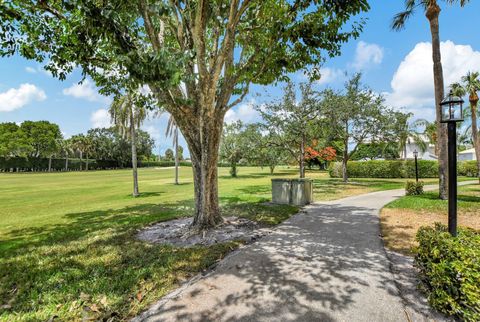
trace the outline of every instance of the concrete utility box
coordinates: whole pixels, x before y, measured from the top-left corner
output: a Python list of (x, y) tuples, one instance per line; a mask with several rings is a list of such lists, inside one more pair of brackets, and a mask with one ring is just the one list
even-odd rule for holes
[(289, 204), (302, 206), (308, 204), (310, 204), (313, 200), (313, 183), (311, 179), (272, 179), (272, 202), (279, 204)]

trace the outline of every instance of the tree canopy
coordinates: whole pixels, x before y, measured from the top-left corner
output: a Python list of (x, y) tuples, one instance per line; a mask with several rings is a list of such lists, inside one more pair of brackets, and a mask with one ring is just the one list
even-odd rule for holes
[(27, 58), (46, 62), (47, 69), (62, 79), (78, 65), (85, 75), (90, 75), (105, 94), (136, 90), (146, 84), (159, 105), (173, 116), (189, 147), (194, 175), (195, 208), (194, 227), (210, 227), (222, 221), (219, 206), (216, 168), (220, 141), (225, 113), (241, 101), (248, 92), (250, 84), (267, 84), (288, 78), (289, 74), (313, 65), (311, 77), (319, 77), (319, 66), (326, 57), (338, 55), (342, 44), (361, 33), (364, 21), (354, 16), (369, 9), (368, 0), (339, 1), (335, 0), (220, 0), (216, 1), (198, 0), (117, 0), (93, 1), (89, 0), (49, 1), (12, 0), (1, 4), (0, 56), (18, 53)]

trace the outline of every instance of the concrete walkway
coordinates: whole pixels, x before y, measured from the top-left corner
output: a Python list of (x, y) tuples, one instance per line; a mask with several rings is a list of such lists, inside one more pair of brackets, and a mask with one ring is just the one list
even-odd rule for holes
[(416, 308), (412, 309), (399, 292), (397, 276), (392, 273), (391, 265), (381, 239), (378, 212), (385, 204), (405, 194), (403, 189), (379, 192), (311, 205), (279, 226), (269, 235), (227, 257), (213, 272), (186, 285), (160, 301), (134, 320), (139, 321), (371, 321), (426, 321), (437, 318), (419, 312)]

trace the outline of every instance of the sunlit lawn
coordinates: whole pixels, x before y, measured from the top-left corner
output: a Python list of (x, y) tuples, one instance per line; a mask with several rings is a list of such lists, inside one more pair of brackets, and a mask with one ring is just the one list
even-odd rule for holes
[[(137, 229), (152, 223), (191, 214), (193, 209), (193, 186), (190, 168), (181, 168), (180, 186), (173, 185), (173, 169), (141, 169), (139, 174), (141, 197), (131, 198), (131, 170), (93, 172), (0, 174), (0, 321), (27, 320), (47, 320), (56, 316), (61, 320), (79, 320), (86, 316), (98, 319), (114, 316), (122, 320), (134, 315), (186, 279), (209, 267), (238, 245), (234, 243), (184, 249), (143, 243), (134, 238)], [(266, 169), (241, 167), (238, 178), (230, 178), (227, 167), (219, 170), (219, 187), (223, 214), (243, 216), (268, 224), (277, 224), (297, 211), (295, 206), (274, 206), (264, 203), (271, 199), (270, 181), (272, 177)], [(338, 179), (330, 179), (325, 172), (311, 171), (307, 176), (314, 179), (315, 200), (326, 200), (379, 190), (402, 188), (406, 180), (353, 179), (351, 184), (344, 184)], [(297, 169), (279, 168), (274, 177), (297, 177)]]
[[(406, 254), (411, 254), (412, 247), (416, 245), (415, 236), (420, 226), (433, 226), (435, 222), (440, 222), (447, 225), (448, 221), (448, 201), (438, 199), (438, 192), (429, 192), (419, 196), (405, 196), (389, 204), (383, 209), (381, 214), (382, 230), (387, 247), (393, 250)], [(476, 184), (472, 185), (459, 187), (458, 194), (458, 225), (475, 229), (480, 230), (480, 186)]]

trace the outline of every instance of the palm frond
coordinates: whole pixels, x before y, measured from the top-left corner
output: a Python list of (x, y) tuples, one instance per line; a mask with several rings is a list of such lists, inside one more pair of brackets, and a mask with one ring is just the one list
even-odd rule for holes
[(171, 114), (170, 117), (169, 117), (165, 134), (168, 137), (172, 136), (175, 128), (177, 127), (175, 120)]
[(139, 128), (147, 116), (147, 110), (142, 106), (135, 103), (131, 94), (127, 94), (115, 98), (110, 106), (109, 111), (112, 121), (115, 125), (120, 135), (124, 138), (129, 138), (130, 134), (130, 127)]
[(451, 5), (461, 4), (459, 5), (462, 7), (463, 7), (469, 3), (471, 1), (469, 0), (446, 0), (447, 3)]
[(458, 82), (457, 82), (450, 84), (450, 88), (453, 94), (453, 95), (457, 96), (462, 97), (466, 95), (466, 90), (464, 86)]
[(399, 31), (404, 29), (409, 18), (413, 15), (418, 4), (417, 5), (417, 0), (405, 0), (405, 10), (395, 15), (392, 21), (391, 28), (391, 29), (395, 31)]

